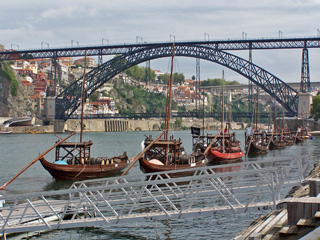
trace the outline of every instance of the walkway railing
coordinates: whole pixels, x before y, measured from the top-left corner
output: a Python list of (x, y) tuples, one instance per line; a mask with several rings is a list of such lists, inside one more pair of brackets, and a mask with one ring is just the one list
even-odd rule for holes
[[(164, 219), (173, 219), (191, 217), (198, 217), (214, 215), (221, 211), (225, 212), (238, 213), (268, 209), (274, 209), (278, 201), (282, 200), (292, 185), (301, 183), (310, 167), (308, 156), (294, 157), (278, 159), (269, 159), (257, 161), (252, 161), (194, 169), (193, 175), (176, 178), (170, 178), (167, 171), (160, 174), (146, 174), (75, 182), (70, 189), (9, 197), (5, 198), (6, 203), (0, 212), (1, 234), (16, 232), (43, 231), (47, 230), (131, 223), (139, 221), (152, 221)], [(174, 172), (183, 172), (186, 170), (179, 170)]]

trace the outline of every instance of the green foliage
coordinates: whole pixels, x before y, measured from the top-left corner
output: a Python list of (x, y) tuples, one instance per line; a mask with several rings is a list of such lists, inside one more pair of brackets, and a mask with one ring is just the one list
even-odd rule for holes
[(132, 98), (127, 98), (126, 101), (128, 104), (132, 104), (133, 102)]
[(19, 84), (17, 80), (13, 71), (8, 63), (4, 62), (2, 62), (2, 68), (0, 70), (0, 75), (10, 80), (11, 88), (11, 95), (16, 97), (19, 85)]
[(181, 129), (182, 125), (182, 118), (178, 118), (175, 120), (174, 127), (176, 129)]
[[(185, 77), (181, 72), (180, 74), (176, 72), (173, 75), (173, 84), (181, 84), (185, 82)], [(158, 76), (158, 80), (162, 83), (167, 84), (169, 80), (170, 76), (170, 74), (166, 73)]]
[(320, 118), (320, 95), (316, 95), (318, 96), (313, 97), (313, 102), (311, 106), (311, 113), (313, 116), (315, 121), (318, 121)]
[[(114, 84), (114, 89), (118, 94), (120, 97), (126, 101), (126, 103), (132, 107), (132, 109), (128, 110), (123, 109), (118, 107), (120, 113), (135, 113), (135, 109), (140, 106), (145, 106), (146, 108), (146, 113), (161, 113), (165, 112), (166, 100), (166, 96), (162, 94), (158, 93), (158, 94), (146, 92), (144, 89), (136, 86), (135, 85), (123, 84), (123, 86), (121, 86), (121, 91), (119, 86), (115, 85)], [(174, 100), (172, 104), (172, 109), (178, 109), (177, 104)], [(126, 96), (129, 91), (130, 93), (130, 97)]]
[(99, 94), (97, 91), (93, 93), (89, 96), (89, 101), (92, 102), (96, 102), (99, 98)]
[(215, 79), (211, 79), (205, 80), (201, 82), (201, 86), (213, 86), (230, 85), (239, 85), (239, 82), (237, 81), (228, 81), (218, 78), (213, 78)]
[(137, 80), (145, 82), (155, 82), (156, 76), (155, 71), (154, 71), (150, 69), (150, 74), (149, 78), (145, 77), (147, 76), (147, 70), (149, 71), (148, 69), (144, 67), (140, 67), (137, 65), (134, 66), (124, 71), (127, 75)]

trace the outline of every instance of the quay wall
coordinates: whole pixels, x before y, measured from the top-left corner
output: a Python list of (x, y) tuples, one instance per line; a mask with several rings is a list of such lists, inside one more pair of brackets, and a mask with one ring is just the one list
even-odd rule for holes
[[(84, 131), (91, 132), (109, 132), (132, 131), (146, 131), (159, 130), (162, 123), (158, 120), (142, 120), (112, 119), (84, 119)], [(79, 120), (70, 119), (65, 122), (63, 131), (80, 131), (80, 124)]]
[[(161, 129), (161, 125), (165, 121), (158, 119), (147, 119), (139, 120), (117, 119), (84, 119), (84, 131), (93, 132), (106, 132), (129, 131), (156, 131)], [(65, 122), (63, 131), (80, 131), (80, 124), (79, 120), (70, 119)], [(202, 120), (196, 119), (184, 119), (181, 126), (190, 127), (202, 127)], [(220, 122), (212, 119), (209, 121), (205, 121), (205, 126), (211, 129), (220, 129)], [(235, 130), (238, 129), (243, 129), (248, 125), (244, 123), (231, 123), (231, 128)], [(173, 118), (170, 123), (174, 124), (175, 120)]]
[[(106, 132), (129, 131), (155, 131), (161, 129), (161, 124), (165, 124), (163, 119), (141, 119), (137, 120), (125, 119), (84, 119), (84, 132)], [(11, 131), (14, 133), (59, 133), (67, 131), (80, 131), (80, 119), (70, 119), (65, 122), (64, 120), (56, 120), (50, 121), (51, 125), (43, 126), (37, 125), (33, 126), (11, 127), (7, 128), (1, 127), (1, 131)], [(295, 131), (298, 126), (308, 126), (308, 129), (312, 131), (319, 131), (320, 129), (319, 125), (312, 120), (304, 120), (288, 119), (284, 121), (289, 130)], [(182, 127), (202, 127), (203, 123), (202, 119), (182, 118)], [(215, 130), (220, 129), (221, 123), (215, 119), (211, 118), (205, 118), (204, 124), (206, 129)], [(247, 123), (237, 122), (231, 122), (231, 130), (245, 129), (248, 125)], [(260, 127), (264, 129), (269, 129), (267, 125), (259, 124)], [(177, 119), (172, 119), (170, 123), (174, 124)], [(282, 121), (277, 122), (281, 128), (282, 126)]]

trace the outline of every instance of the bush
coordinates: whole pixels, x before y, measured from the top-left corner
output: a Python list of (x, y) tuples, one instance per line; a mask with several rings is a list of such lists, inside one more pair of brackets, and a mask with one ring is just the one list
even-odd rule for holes
[(2, 64), (2, 69), (0, 71), (0, 75), (10, 80), (11, 87), (11, 91), (10, 91), (12, 96), (16, 96), (18, 90), (19, 84), (12, 69), (11, 68), (8, 63), (4, 62)]

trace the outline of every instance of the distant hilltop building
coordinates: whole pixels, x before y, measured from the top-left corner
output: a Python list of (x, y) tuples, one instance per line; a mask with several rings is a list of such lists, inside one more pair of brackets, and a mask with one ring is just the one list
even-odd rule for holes
[[(97, 67), (97, 65), (94, 59), (92, 58), (88, 58), (87, 56), (86, 63), (86, 67)], [(74, 61), (75, 66), (76, 65), (79, 65), (83, 67), (84, 67), (85, 59), (86, 58), (81, 58)]]
[(0, 43), (0, 52), (3, 52), (5, 49), (4, 45), (1, 45)]

